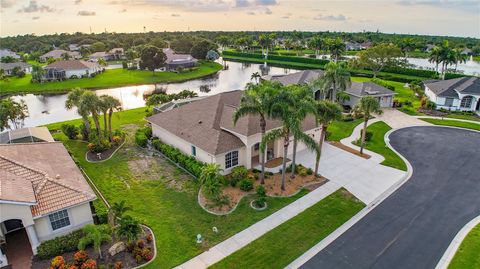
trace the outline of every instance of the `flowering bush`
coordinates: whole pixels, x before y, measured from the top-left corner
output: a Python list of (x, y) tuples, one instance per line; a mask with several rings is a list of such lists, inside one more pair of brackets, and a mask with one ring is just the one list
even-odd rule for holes
[(97, 269), (97, 265), (96, 261), (92, 259), (88, 259), (86, 262), (81, 265), (81, 269)]
[(138, 240), (137, 245), (140, 249), (143, 249), (145, 246), (145, 242), (142, 240)]
[(148, 234), (146, 237), (146, 241), (149, 243), (151, 243), (153, 241), (153, 237), (152, 234)]
[(78, 266), (82, 265), (83, 263), (87, 261), (89, 257), (87, 252), (83, 250), (81, 250), (75, 253), (73, 259), (74, 257), (74, 264)]
[(112, 138), (113, 142), (117, 145), (121, 142), (122, 138), (119, 136), (113, 136)]
[(61, 256), (56, 256), (56, 257), (52, 259), (50, 269), (64, 269), (65, 267), (65, 261), (63, 257)]
[(127, 243), (127, 244), (126, 248), (128, 252), (132, 253), (133, 252), (135, 248), (135, 244), (133, 243)]
[(144, 248), (141, 255), (145, 261), (150, 261), (153, 257), (152, 251), (148, 248)]
[(139, 264), (142, 262), (143, 258), (141, 255), (137, 255), (136, 254), (135, 259), (138, 265)]

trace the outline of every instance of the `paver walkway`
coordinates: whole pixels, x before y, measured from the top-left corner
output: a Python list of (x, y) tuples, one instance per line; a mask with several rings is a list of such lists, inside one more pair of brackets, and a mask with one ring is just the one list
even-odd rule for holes
[(199, 269), (206, 268), (218, 262), (224, 258), (245, 246), (256, 239), (307, 209), (331, 194), (338, 190), (341, 186), (331, 181), (318, 188), (262, 220), (213, 247), (207, 251), (180, 265), (175, 268), (182, 269)]
[(375, 115), (375, 118), (380, 121), (384, 121), (387, 124), (393, 129), (397, 129), (406, 127), (419, 126), (431, 126), (432, 124), (421, 120), (417, 118), (406, 114), (402, 112), (395, 109), (383, 109), (382, 115)]

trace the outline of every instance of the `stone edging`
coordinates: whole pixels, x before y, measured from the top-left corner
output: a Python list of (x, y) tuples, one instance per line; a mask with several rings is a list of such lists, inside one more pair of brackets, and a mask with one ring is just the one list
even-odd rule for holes
[(265, 202), (264, 207), (260, 208), (255, 207), (253, 203), (254, 203), (255, 200), (252, 200), (250, 203), (250, 207), (257, 211), (262, 211), (266, 209), (267, 209), (267, 202)]
[(88, 150), (85, 154), (85, 160), (90, 163), (99, 163), (104, 162), (112, 158), (115, 154), (126, 142), (127, 139), (126, 136), (122, 144), (118, 146), (112, 154), (106, 159), (101, 160), (97, 161), (90, 161), (87, 157), (89, 151)]
[(132, 269), (135, 269), (144, 267), (148, 265), (154, 261), (157, 255), (156, 243), (155, 236), (152, 229), (146, 225), (142, 224), (139, 225), (149, 230), (152, 236), (153, 248), (154, 255), (153, 256), (151, 260), (145, 263), (135, 267), (130, 268)]

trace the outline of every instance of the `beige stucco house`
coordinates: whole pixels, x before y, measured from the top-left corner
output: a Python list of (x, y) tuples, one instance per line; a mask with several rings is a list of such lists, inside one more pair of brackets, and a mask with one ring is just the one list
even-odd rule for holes
[[(218, 94), (192, 102), (165, 112), (159, 113), (146, 119), (151, 123), (153, 136), (157, 137), (163, 142), (171, 145), (203, 162), (210, 163), (217, 163), (226, 175), (235, 167), (242, 165), (249, 169), (259, 164), (259, 147), (261, 140), (261, 132), (258, 116), (247, 116), (240, 119), (235, 126), (233, 122), (233, 115), (240, 102), (243, 92), (238, 90)], [(268, 145), (265, 156), (267, 160), (283, 157), (283, 141), (279, 140)], [(320, 137), (320, 128), (316, 126), (315, 118), (310, 116), (305, 119), (302, 127), (307, 134), (315, 138)], [(267, 131), (282, 127), (280, 121), (269, 119), (267, 123)], [(305, 145), (298, 143), (297, 152), (305, 149)], [(293, 143), (290, 143), (289, 153), (292, 153)]]
[[(32, 253), (36, 254), (37, 247), (42, 242), (78, 229), (85, 225), (93, 222), (90, 202), (96, 199), (96, 196), (61, 142), (39, 142), (37, 143), (11, 144), (0, 144), (0, 263), (0, 267), (6, 264), (10, 255), (15, 255), (14, 250), (18, 250), (18, 245), (27, 242), (30, 246)], [(23, 240), (26, 236), (29, 240)], [(4, 254), (2, 250), (6, 250)]]

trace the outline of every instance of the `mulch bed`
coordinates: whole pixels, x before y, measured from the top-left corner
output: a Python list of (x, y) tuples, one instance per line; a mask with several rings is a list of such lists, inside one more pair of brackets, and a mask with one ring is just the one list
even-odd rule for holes
[(114, 152), (122, 145), (124, 141), (123, 140), (117, 145), (115, 145), (111, 148), (105, 151), (100, 153), (96, 153), (89, 151), (87, 152), (86, 157), (88, 161), (93, 162), (98, 162), (103, 161), (111, 157)]
[(336, 141), (328, 141), (329, 145), (330, 143), (331, 145), (341, 149), (358, 156), (366, 159), (370, 159), (372, 157), (369, 155), (364, 153), (362, 154), (357, 150), (352, 148), (345, 145), (340, 142)]
[[(283, 161), (283, 157), (279, 157), (270, 160), (265, 163), (265, 167), (268, 168), (274, 168), (279, 166), (282, 165)], [(291, 160), (287, 158), (287, 163)]]
[[(137, 263), (132, 254), (126, 251), (118, 253), (114, 256), (112, 256), (108, 253), (108, 249), (116, 242), (103, 243), (101, 247), (103, 259), (100, 260), (98, 255), (96, 251), (91, 247), (86, 248), (85, 250), (88, 254), (90, 258), (96, 260), (98, 268), (113, 268), (113, 266), (116, 262), (121, 261), (122, 263), (122, 269), (126, 269), (135, 267), (141, 264), (147, 263), (143, 261), (139, 264)], [(50, 268), (51, 260), (53, 259), (47, 259), (41, 260), (38, 256), (34, 256), (32, 260), (32, 265), (31, 269), (46, 269)], [(151, 233), (145, 228), (143, 226), (142, 228), (144, 232), (139, 238), (139, 240), (143, 240), (145, 243), (145, 248), (151, 248), (153, 256), (153, 250), (154, 248), (153, 243), (155, 242), (147, 243), (146, 237)], [(77, 250), (72, 252), (63, 253), (63, 257), (68, 264), (73, 264), (73, 257)]]
[[(286, 173), (285, 187), (285, 191), (281, 191), (281, 173), (277, 173), (270, 176), (266, 175), (265, 184), (264, 186), (266, 191), (267, 196), (280, 197), (286, 197), (294, 195), (303, 188), (311, 191), (326, 183), (328, 180), (323, 177), (316, 177), (312, 175), (303, 176), (297, 175), (292, 180), (290, 177), (291, 173)], [(244, 196), (255, 193), (256, 187), (260, 185), (260, 180), (255, 180), (253, 190), (249, 192), (242, 191), (238, 186), (236, 187), (227, 186), (222, 189), (222, 195), (227, 196), (229, 201), (229, 203), (225, 205), (217, 206), (214, 202), (209, 200), (204, 196), (202, 191), (200, 191), (199, 202), (210, 211), (219, 214), (225, 214), (231, 212)]]

